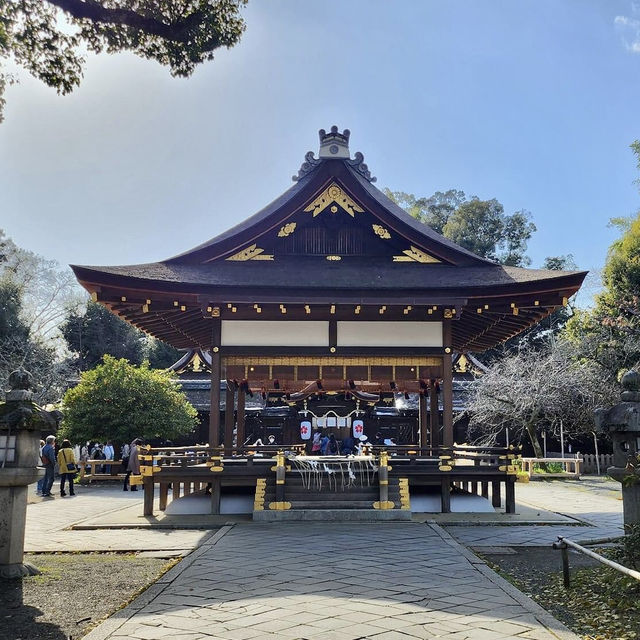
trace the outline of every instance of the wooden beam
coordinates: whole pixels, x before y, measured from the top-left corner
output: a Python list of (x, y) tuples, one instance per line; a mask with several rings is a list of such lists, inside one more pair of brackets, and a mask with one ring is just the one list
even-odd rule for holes
[(421, 449), (429, 446), (428, 438), (429, 436), (428, 432), (427, 413), (427, 397), (422, 393), (420, 393), (419, 398), (419, 445)]
[(221, 367), (220, 345), (221, 337), (221, 323), (219, 319), (214, 319), (213, 323), (211, 339), (211, 356), (212, 360), (211, 367), (210, 413), (209, 426), (209, 445), (213, 447), (219, 446), (220, 442), (220, 389)]
[(224, 444), (225, 455), (231, 455), (233, 448), (233, 432), (235, 417), (235, 387), (233, 382), (227, 379), (227, 384), (225, 401), (225, 421)]
[(451, 320), (445, 319), (443, 322), (443, 343), (445, 348), (445, 352), (443, 358), (443, 425), (443, 446), (448, 447), (453, 445), (453, 400), (452, 396), (453, 388), (451, 345), (452, 345)]
[(246, 393), (242, 384), (238, 390), (236, 426), (236, 440), (238, 449), (244, 445), (245, 437), (245, 411)]
[(429, 391), (430, 409), (430, 438), (429, 445), (432, 447), (437, 447), (440, 443), (440, 431), (439, 408), (438, 396), (436, 386), (436, 380), (431, 380)]

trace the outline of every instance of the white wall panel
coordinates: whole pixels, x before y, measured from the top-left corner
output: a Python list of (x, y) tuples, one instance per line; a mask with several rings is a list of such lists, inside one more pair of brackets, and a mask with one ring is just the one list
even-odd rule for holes
[(339, 321), (337, 325), (337, 346), (342, 347), (443, 347), (442, 322), (435, 322), (351, 321)]
[(221, 346), (298, 346), (327, 347), (329, 338), (328, 321), (276, 321), (242, 320), (222, 320)]

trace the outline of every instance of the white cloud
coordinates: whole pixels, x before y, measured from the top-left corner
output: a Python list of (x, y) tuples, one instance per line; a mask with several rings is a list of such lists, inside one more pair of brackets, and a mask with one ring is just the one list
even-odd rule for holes
[[(614, 18), (614, 25), (622, 32), (622, 40), (626, 49), (630, 52), (640, 54), (640, 19), (628, 16), (619, 15)], [(631, 2), (631, 10), (633, 14), (640, 14), (640, 3)]]

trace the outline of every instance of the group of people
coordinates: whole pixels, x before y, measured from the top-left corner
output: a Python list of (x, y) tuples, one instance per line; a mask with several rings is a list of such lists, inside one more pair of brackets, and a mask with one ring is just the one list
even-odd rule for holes
[[(371, 443), (366, 435), (356, 437), (350, 434), (339, 442), (333, 433), (329, 434), (316, 430), (313, 434), (311, 445), (311, 455), (362, 455)], [(396, 444), (393, 438), (384, 438), (381, 433), (377, 433), (373, 443), (374, 445), (385, 446), (395, 446)]]
[(58, 465), (60, 477), (60, 496), (66, 496), (65, 487), (67, 485), (70, 497), (75, 495), (74, 486), (74, 481), (77, 471), (75, 456), (70, 440), (64, 439), (56, 453), (56, 438), (52, 435), (48, 435), (45, 441), (40, 441), (41, 445), (40, 452), (40, 461), (45, 470), (45, 475), (37, 483), (37, 493), (45, 497), (53, 498), (52, 491), (54, 482), (56, 465)]
[[(79, 448), (79, 455), (68, 439), (64, 439), (58, 448), (55, 435), (49, 435), (45, 440), (40, 440), (40, 464), (45, 470), (44, 476), (37, 482), (36, 493), (47, 498), (53, 498), (52, 490), (55, 478), (56, 465), (60, 478), (60, 496), (75, 496), (74, 481), (80, 471), (79, 480), (84, 476), (88, 460), (98, 460), (113, 461), (115, 453), (113, 443), (109, 440), (104, 444), (87, 442)], [(121, 449), (122, 470), (125, 474), (123, 486), (123, 491), (137, 491), (137, 486), (130, 486), (130, 475), (140, 475), (140, 467), (138, 450), (143, 441), (135, 438), (131, 444), (124, 444)], [(101, 470), (108, 472), (112, 465), (105, 464)]]

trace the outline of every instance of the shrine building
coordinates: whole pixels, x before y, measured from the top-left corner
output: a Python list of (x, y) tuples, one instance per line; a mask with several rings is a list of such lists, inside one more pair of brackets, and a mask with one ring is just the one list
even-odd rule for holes
[[(393, 435), (418, 451), (453, 447), (452, 356), (484, 351), (522, 332), (565, 304), (582, 284), (586, 272), (542, 270), (504, 266), (470, 252), (408, 215), (378, 188), (362, 154), (349, 151), (349, 131), (321, 130), (319, 155), (307, 153), (291, 187), (264, 209), (210, 240), (162, 262), (122, 266), (72, 266), (76, 276), (95, 301), (148, 334), (179, 348), (196, 352), (210, 374), (210, 408), (218, 408), (222, 399), (227, 411), (210, 410), (207, 443), (213, 448), (224, 446), (225, 456), (238, 455), (252, 433), (247, 433), (246, 396), (261, 397), (281, 446), (307, 444), (313, 428), (334, 429), (338, 438), (365, 432), (371, 440), (383, 422), (384, 398), (400, 394), (418, 399), (415, 419)], [(280, 420), (276, 409), (280, 408), (287, 419)]]

